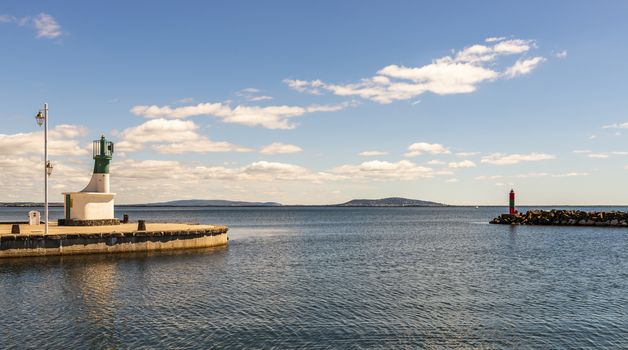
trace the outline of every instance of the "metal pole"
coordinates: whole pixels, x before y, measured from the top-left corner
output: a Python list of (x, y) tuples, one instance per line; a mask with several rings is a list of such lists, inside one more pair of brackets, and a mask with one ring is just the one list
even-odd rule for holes
[(48, 142), (48, 105), (46, 102), (44, 105), (44, 121), (45, 125), (44, 138), (44, 165), (45, 187), (45, 234), (48, 235), (48, 223), (49, 219), (48, 204), (48, 152), (47, 148)]

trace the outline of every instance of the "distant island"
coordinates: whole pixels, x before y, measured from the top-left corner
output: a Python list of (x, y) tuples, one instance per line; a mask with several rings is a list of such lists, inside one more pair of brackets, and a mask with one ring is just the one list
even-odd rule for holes
[(410, 199), (398, 197), (389, 197), (391, 198), (375, 199), (355, 199), (335, 206), (350, 207), (439, 207), (448, 206), (445, 204), (428, 201)]
[[(285, 206), (277, 202), (255, 202), (241, 201), (219, 200), (208, 200), (192, 199), (190, 200), (179, 200), (141, 204), (118, 204), (117, 207), (274, 207)], [(332, 207), (443, 207), (448, 205), (436, 202), (394, 197), (379, 199), (355, 199), (341, 204), (321, 205), (292, 205), (295, 206)], [(31, 202), (9, 202), (5, 203), (0, 203), (0, 207), (43, 207), (43, 203)], [(64, 203), (50, 203), (50, 207), (62, 207)]]
[[(294, 205), (297, 206), (314, 206), (337, 207), (439, 207), (448, 206), (445, 204), (428, 201), (410, 199), (398, 197), (392, 197), (380, 199), (355, 199), (341, 204), (321, 205)], [(285, 205), (275, 202), (254, 202), (240, 201), (218, 200), (176, 200), (166, 202), (142, 204), (134, 206), (201, 206), (224, 207), (276, 207)]]

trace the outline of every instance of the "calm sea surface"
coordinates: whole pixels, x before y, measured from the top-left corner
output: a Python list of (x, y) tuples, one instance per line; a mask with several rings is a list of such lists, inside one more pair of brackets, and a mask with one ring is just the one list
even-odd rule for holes
[[(180, 252), (12, 259), (0, 259), (0, 348), (246, 348), (628, 348), (628, 228), (518, 227), (487, 225), (487, 221), (505, 209), (495, 208), (169, 208), (118, 208), (117, 215), (130, 214), (131, 219), (178, 221), (226, 224), (230, 226), (230, 247)], [(26, 208), (0, 208), (0, 220), (25, 219)], [(62, 215), (56, 208), (53, 217)]]

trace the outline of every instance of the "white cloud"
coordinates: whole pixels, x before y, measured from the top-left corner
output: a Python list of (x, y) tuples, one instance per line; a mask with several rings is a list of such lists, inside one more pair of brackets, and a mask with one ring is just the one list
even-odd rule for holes
[(521, 162), (534, 161), (549, 160), (557, 158), (553, 155), (541, 153), (519, 154), (512, 154), (495, 153), (481, 158), (481, 162), (496, 165), (507, 165), (516, 164)]
[(591, 154), (587, 154), (587, 157), (591, 158), (604, 159), (609, 158), (609, 156), (608, 154), (600, 153), (589, 153)]
[(281, 181), (295, 181), (315, 183), (345, 179), (341, 176), (324, 172), (317, 172), (298, 165), (285, 163), (262, 161), (254, 162), (245, 166), (232, 168), (220, 166), (190, 165), (178, 161), (146, 160), (141, 161), (133, 160), (125, 160), (112, 165), (112, 173), (116, 173), (116, 177), (124, 181), (140, 179), (144, 181), (156, 180), (154, 174), (163, 174), (157, 182), (163, 183), (164, 178), (195, 184), (201, 181), (209, 180), (250, 183)]
[(530, 73), (533, 70), (541, 63), (546, 59), (540, 56), (527, 59), (521, 59), (516, 62), (504, 72), (504, 76), (508, 78), (512, 78)]
[(592, 151), (590, 150), (574, 150), (573, 153), (578, 154), (585, 154), (592, 153)]
[(172, 108), (168, 106), (160, 107), (155, 105), (149, 106), (133, 106), (130, 111), (131, 113), (149, 118), (166, 118), (181, 119), (198, 115), (213, 115), (219, 113), (225, 113), (231, 110), (229, 106), (221, 103), (200, 103), (196, 105)]
[(422, 142), (414, 143), (408, 147), (408, 152), (404, 154), (407, 157), (413, 157), (418, 156), (424, 154), (447, 154), (451, 153), (449, 149), (440, 144), (433, 144)]
[(459, 182), (459, 179), (453, 178), (446, 180), (447, 183), (455, 183)]
[(480, 154), (480, 152), (460, 152), (456, 153), (456, 156), (461, 157), (468, 157), (475, 156)]
[(431, 168), (420, 166), (412, 162), (406, 160), (402, 160), (396, 163), (384, 161), (375, 160), (362, 163), (358, 165), (345, 165), (334, 168), (331, 172), (342, 175), (347, 176), (353, 179), (374, 180), (415, 180), (419, 178), (426, 178), (433, 177), (434, 174)]
[(567, 173), (552, 174), (548, 173), (531, 173), (516, 175), (515, 175), (511, 177), (518, 178), (528, 178), (549, 177), (558, 178), (571, 177), (575, 177), (588, 176), (591, 174), (584, 172), (571, 172)]
[[(450, 60), (438, 60), (429, 65), (417, 68), (394, 65), (390, 65), (380, 70), (378, 74), (391, 78), (406, 80), (419, 83), (424, 82), (429, 84), (421, 87), (426, 91), (431, 91), (437, 94), (447, 94), (471, 92), (475, 90), (475, 84), (479, 82), (491, 79), (496, 78), (497, 74), (492, 70), (482, 67)], [(399, 90), (401, 93), (419, 91), (414, 87), (406, 86), (406, 89)], [(477, 59), (469, 57), (463, 59)]]
[(491, 37), (484, 39), (486, 40), (484, 41), (489, 43), (501, 41), (506, 39), (506, 37), (502, 37), (504, 36), (500, 37)]
[(17, 20), (16, 17), (9, 15), (0, 15), (0, 23), (12, 23), (16, 21)]
[(557, 52), (555, 55), (555, 57), (562, 59), (567, 57), (568, 54), (566, 50), (562, 50), (564, 51)]
[(618, 155), (623, 156), (628, 155), (628, 152), (624, 151), (612, 151), (614, 152), (610, 152), (614, 155)]
[(507, 55), (514, 54), (521, 54), (526, 52), (536, 45), (534, 41), (530, 40), (514, 39), (509, 40), (501, 41), (494, 46), (493, 51), (498, 54), (503, 54)]
[(303, 80), (284, 79), (283, 82), (291, 88), (296, 91), (308, 93), (314, 95), (318, 95), (322, 94), (321, 89), (325, 84), (320, 80), (307, 81)]
[(503, 176), (501, 175), (495, 175), (489, 176), (485, 175), (481, 175), (474, 178), (476, 180), (493, 180), (503, 178)]
[(430, 63), (419, 67), (409, 67), (393, 64), (380, 69), (375, 76), (363, 79), (358, 82), (346, 84), (338, 84), (326, 83), (320, 80), (311, 81), (290, 79), (283, 80), (289, 87), (297, 91), (320, 95), (324, 90), (340, 96), (358, 96), (362, 98), (385, 104), (398, 100), (405, 100), (412, 99), (424, 93), (429, 92), (441, 95), (474, 92), (480, 83), (491, 81), (501, 78), (508, 78), (529, 73), (545, 59), (541, 57), (519, 60), (504, 72), (499, 72), (496, 67), (499, 57), (524, 54), (535, 47), (535, 42), (531, 40), (512, 39), (500, 41), (495, 40), (495, 45), (491, 46), (476, 44), (463, 49), (448, 56), (435, 59)]
[(40, 13), (37, 17), (33, 19), (33, 23), (37, 31), (37, 38), (46, 38), (51, 39), (56, 38), (62, 35), (61, 27), (51, 15), (44, 13)]
[(303, 152), (302, 148), (298, 146), (290, 144), (286, 144), (275, 142), (271, 144), (264, 147), (260, 150), (260, 153), (265, 154), (285, 154)]
[(236, 95), (242, 97), (248, 101), (252, 101), (254, 102), (259, 101), (270, 100), (274, 98), (271, 96), (263, 95), (259, 95), (257, 94), (261, 91), (259, 89), (255, 88), (246, 88), (236, 92)]
[(442, 165), (447, 163), (441, 160), (435, 159), (428, 161), (427, 164), (432, 165)]
[(354, 105), (353, 103), (344, 103), (333, 105), (311, 105), (306, 107), (294, 106), (268, 106), (264, 107), (239, 105), (233, 108), (228, 104), (222, 103), (200, 103), (196, 105), (176, 107), (165, 106), (161, 107), (155, 105), (147, 106), (135, 106), (130, 109), (131, 113), (149, 118), (160, 118), (181, 119), (193, 116), (214, 116), (220, 118), (223, 122), (240, 124), (250, 126), (260, 126), (271, 129), (292, 129), (297, 126), (289, 119), (309, 113), (338, 111)]
[(628, 129), (628, 122), (623, 122), (625, 123), (616, 123), (602, 126), (602, 128), (607, 129)]
[(20, 157), (0, 155), (0, 171), (4, 174), (11, 174), (11, 176), (2, 176), (0, 180), (8, 180), (13, 177), (34, 176), (41, 173), (42, 166), (42, 160), (31, 157)]
[(448, 165), (449, 168), (469, 168), (476, 167), (476, 163), (472, 162), (474, 161), (466, 160), (462, 160), (464, 161), (456, 162), (450, 162)]
[(255, 162), (243, 168), (242, 170), (245, 179), (252, 180), (273, 180), (296, 181), (306, 181), (316, 183), (320, 183), (324, 181), (337, 180), (341, 179), (344, 177), (324, 172), (315, 172), (297, 165), (283, 163), (263, 161)]
[(200, 153), (219, 152), (249, 152), (253, 149), (235, 145), (222, 141), (213, 141), (204, 136), (200, 135), (197, 130), (198, 126), (192, 121), (157, 119), (152, 119), (138, 126), (128, 128), (122, 131), (119, 136), (120, 141), (116, 145), (117, 150), (124, 152), (135, 152), (143, 150), (146, 144), (153, 144), (153, 149), (164, 154)]
[(588, 176), (591, 174), (584, 172), (574, 172), (554, 174), (546, 173), (528, 173), (515, 175), (505, 176), (499, 175), (487, 176), (485, 175), (476, 177), (475, 180), (493, 180), (505, 178), (519, 178), (517, 179), (526, 178), (552, 177), (554, 178), (573, 177), (584, 176)]
[(381, 156), (388, 155), (388, 152), (373, 150), (369, 151), (364, 151), (358, 154), (361, 156), (368, 157), (377, 156)]
[(134, 152), (143, 150), (145, 144), (152, 143), (162, 143), (166, 142), (170, 143), (183, 142), (187, 140), (194, 140), (198, 139), (198, 135), (196, 131), (198, 127), (194, 122), (190, 121), (155, 119), (146, 122), (138, 126), (128, 128), (122, 131), (119, 136), (120, 141), (116, 145), (117, 150), (121, 152)]
[(527, 173), (525, 174), (521, 174), (512, 176), (512, 177), (517, 178), (532, 178), (545, 177), (549, 175), (548, 173)]
[[(48, 136), (49, 140), (48, 148), (49, 154), (54, 156), (67, 155), (83, 155), (88, 153), (86, 149), (80, 145), (78, 138), (83, 137), (87, 135), (87, 129), (81, 126), (61, 124), (56, 126), (49, 130)], [(35, 131), (37, 132), (10, 134), (0, 134), (0, 155), (14, 155), (37, 154), (43, 154), (44, 142), (44, 135), (43, 131)]]
[(31, 18), (27, 16), (25, 17), (18, 18), (14, 16), (10, 15), (0, 15), (0, 23), (9, 23), (16, 24), (19, 26), (25, 26), (30, 24), (31, 20)]
[(239, 93), (247, 93), (251, 94), (260, 92), (260, 90), (256, 88), (248, 87), (250, 88), (246, 88), (239, 91)]
[(182, 176), (188, 176), (192, 175), (191, 169), (186, 169), (179, 161), (169, 160), (136, 160), (126, 159), (113, 162), (111, 166), (111, 172), (119, 179), (144, 179), (149, 180), (155, 178), (155, 174), (159, 174), (158, 178), (162, 181), (165, 179), (181, 179)]
[(176, 102), (181, 103), (190, 103), (194, 102), (194, 98), (190, 97), (186, 97), (184, 98), (183, 98), (176, 100)]
[(11, 15), (0, 15), (0, 23), (15, 24), (21, 27), (31, 27), (37, 30), (36, 38), (54, 39), (63, 35), (61, 27), (52, 15), (41, 13), (34, 18), (27, 16), (19, 18)]
[(577, 177), (584, 176), (588, 176), (591, 174), (584, 172), (569, 172), (571, 173), (557, 174), (550, 175), (553, 177), (558, 177), (556, 178), (565, 177)]
[(258, 101), (271, 100), (274, 98), (271, 96), (265, 95), (262, 95), (258, 96), (252, 96), (247, 99), (250, 101), (256, 102)]
[(252, 152), (253, 149), (236, 145), (223, 141), (213, 141), (203, 136), (199, 136), (199, 138), (195, 140), (189, 140), (174, 143), (153, 145), (152, 148), (160, 153), (165, 154), (201, 153), (226, 152)]
[[(14, 201), (28, 201), (32, 200), (41, 201), (43, 192), (43, 183), (42, 172), (43, 162), (42, 157), (34, 156), (6, 156), (0, 155), (0, 173), (11, 176), (0, 176), (0, 188), (4, 189), (1, 193), (5, 200)], [(85, 161), (86, 157), (82, 157), (84, 167), (79, 167), (71, 166), (74, 162), (71, 158), (55, 156), (51, 160), (54, 167), (53, 173), (49, 178), (49, 182), (51, 201), (57, 201), (61, 199), (60, 193), (55, 190), (62, 188), (67, 188), (71, 190), (81, 190), (89, 180), (90, 168), (90, 162)]]

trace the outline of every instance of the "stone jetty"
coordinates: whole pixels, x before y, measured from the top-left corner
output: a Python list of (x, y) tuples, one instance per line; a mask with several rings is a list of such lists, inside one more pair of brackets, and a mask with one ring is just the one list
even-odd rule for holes
[(228, 245), (227, 226), (174, 223), (145, 223), (141, 225), (132, 223), (104, 226), (59, 226), (51, 223), (49, 234), (45, 234), (42, 225), (29, 225), (25, 223), (0, 224), (0, 258), (37, 256), (85, 254), (152, 251), (199, 248), (204, 248)]
[(508, 214), (502, 214), (489, 222), (492, 224), (529, 225), (549, 225), (572, 226), (591, 226), (614, 227), (628, 227), (628, 212), (613, 211), (609, 212), (588, 212), (576, 210), (530, 210), (524, 213)]

